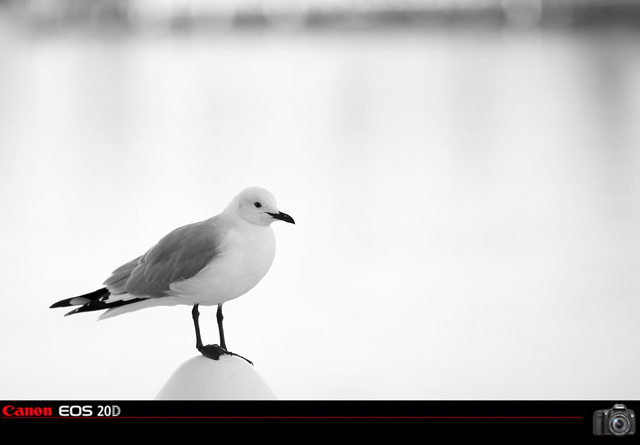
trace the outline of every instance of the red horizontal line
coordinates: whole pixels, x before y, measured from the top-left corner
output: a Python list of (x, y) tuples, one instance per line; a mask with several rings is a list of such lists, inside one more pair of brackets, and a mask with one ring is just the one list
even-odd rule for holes
[(2, 419), (219, 419), (223, 420), (234, 419), (264, 419), (269, 420), (282, 419), (287, 420), (324, 419), (328, 420), (341, 419), (365, 420), (369, 419), (376, 420), (401, 420), (406, 419), (410, 420), (415, 419), (438, 420), (442, 419), (465, 420), (550, 420), (584, 419), (584, 417), (578, 416), (9, 416)]

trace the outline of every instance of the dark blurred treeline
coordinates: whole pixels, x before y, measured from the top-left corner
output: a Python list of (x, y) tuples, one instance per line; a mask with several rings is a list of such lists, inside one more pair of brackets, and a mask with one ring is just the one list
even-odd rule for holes
[(453, 26), (457, 25), (516, 26), (559, 26), (568, 27), (591, 26), (628, 26), (637, 29), (640, 22), (640, 0), (475, 0), (305, 0), (163, 0), (0, 0), (0, 15), (14, 24), (37, 30), (89, 27), (108, 30), (124, 30), (152, 27), (174, 30), (196, 30), (200, 29), (276, 27), (361, 29), (361, 28)]

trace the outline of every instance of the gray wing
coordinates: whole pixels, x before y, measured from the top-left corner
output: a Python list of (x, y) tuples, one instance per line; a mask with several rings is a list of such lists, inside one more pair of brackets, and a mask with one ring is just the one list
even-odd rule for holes
[(111, 294), (120, 294), (126, 292), (126, 284), (133, 270), (137, 267), (142, 256), (141, 256), (121, 266), (114, 271), (113, 271), (111, 276), (103, 283), (107, 288)]
[(224, 235), (210, 219), (178, 228), (166, 235), (153, 247), (142, 256), (131, 261), (116, 269), (110, 277), (104, 283), (112, 294), (117, 294), (125, 292), (137, 296), (149, 296), (154, 298), (163, 297), (172, 283), (193, 277), (220, 253), (219, 247)]

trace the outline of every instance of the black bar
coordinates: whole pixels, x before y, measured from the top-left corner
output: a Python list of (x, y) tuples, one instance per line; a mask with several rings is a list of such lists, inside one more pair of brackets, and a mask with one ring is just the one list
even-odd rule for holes
[(80, 401), (0, 401), (0, 430), (34, 427), (55, 427), (68, 428), (92, 423), (91, 427), (130, 428), (133, 422), (142, 427), (171, 427), (192, 425), (196, 428), (205, 424), (223, 428), (227, 426), (237, 428), (243, 424), (249, 432), (252, 425), (258, 430), (270, 423), (274, 427), (299, 428), (308, 432), (313, 431), (313, 436), (336, 433), (331, 427), (340, 427), (341, 431), (377, 434), (385, 432), (451, 437), (488, 437), (507, 434), (519, 437), (549, 437), (584, 438), (592, 436), (592, 420), (594, 411), (611, 408), (614, 404), (622, 403), (636, 412), (640, 404), (636, 401), (613, 400), (607, 401), (250, 401)]

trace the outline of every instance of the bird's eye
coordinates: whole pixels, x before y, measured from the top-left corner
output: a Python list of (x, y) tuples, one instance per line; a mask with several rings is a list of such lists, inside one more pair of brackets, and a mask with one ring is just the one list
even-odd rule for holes
[(259, 202), (255, 202), (254, 205), (257, 208), (261, 208), (262, 206), (263, 205)]

